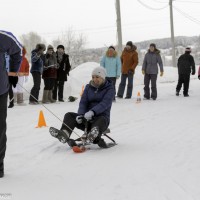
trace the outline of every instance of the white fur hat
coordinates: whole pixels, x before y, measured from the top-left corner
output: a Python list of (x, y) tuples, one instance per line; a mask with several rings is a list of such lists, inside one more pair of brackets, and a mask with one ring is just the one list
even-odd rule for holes
[(106, 70), (102, 67), (97, 67), (92, 71), (92, 75), (96, 75), (99, 76), (105, 80), (106, 74)]

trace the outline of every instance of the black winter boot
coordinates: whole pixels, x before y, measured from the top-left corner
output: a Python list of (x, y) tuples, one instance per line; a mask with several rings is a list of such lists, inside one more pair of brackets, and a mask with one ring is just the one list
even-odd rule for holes
[(13, 108), (14, 106), (14, 101), (11, 101), (8, 107), (9, 108)]
[(4, 176), (4, 166), (3, 162), (1, 163), (0, 164), (0, 178), (3, 178)]

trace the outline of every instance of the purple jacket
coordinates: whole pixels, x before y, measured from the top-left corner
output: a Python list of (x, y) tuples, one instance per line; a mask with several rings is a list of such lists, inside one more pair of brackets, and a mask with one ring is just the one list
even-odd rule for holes
[(94, 118), (100, 116), (104, 116), (108, 121), (108, 125), (110, 121), (110, 112), (112, 104), (112, 101), (115, 94), (114, 88), (111, 82), (107, 80), (102, 86), (98, 88), (94, 87), (91, 83), (86, 85), (85, 89), (79, 104), (78, 114), (81, 115), (83, 115), (90, 110), (92, 110), (94, 113)]

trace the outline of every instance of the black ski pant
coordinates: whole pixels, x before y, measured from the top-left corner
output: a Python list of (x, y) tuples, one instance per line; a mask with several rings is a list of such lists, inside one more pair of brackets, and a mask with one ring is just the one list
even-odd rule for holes
[(122, 97), (123, 97), (126, 85), (126, 81), (128, 77), (128, 83), (126, 97), (130, 98), (132, 97), (133, 83), (133, 75), (135, 74), (131, 73), (127, 73), (129, 74), (122, 74), (121, 76), (121, 80), (118, 90), (117, 96)]
[(32, 89), (31, 90), (30, 94), (31, 94), (29, 98), (29, 101), (34, 102), (38, 102), (40, 88), (41, 82), (41, 73), (39, 72), (32, 72), (33, 80), (33, 84), (34, 84)]
[(178, 83), (176, 89), (177, 92), (181, 92), (180, 91), (183, 83), (183, 93), (184, 95), (188, 95), (189, 86), (190, 80), (190, 74), (179, 74)]
[[(110, 80), (112, 83), (115, 91), (115, 95), (116, 95), (116, 77), (106, 77), (106, 80)], [(115, 100), (115, 97), (114, 95), (113, 100)]]
[(53, 90), (55, 82), (55, 79), (53, 78), (44, 78), (44, 90)]
[[(78, 124), (76, 120), (76, 117), (79, 116), (77, 113), (70, 112), (65, 114), (63, 122), (61, 129), (62, 130), (67, 130), (67, 132), (71, 134), (75, 127), (76, 128), (77, 128), (84, 131), (85, 129), (85, 125), (84, 123)], [(108, 120), (103, 116), (97, 116), (99, 117), (95, 117), (95, 119), (88, 122), (87, 132), (89, 132), (92, 128), (97, 127), (99, 131), (98, 137), (95, 139), (94, 143), (97, 143), (101, 137), (102, 133), (108, 128)]]
[(54, 85), (53, 94), (53, 99), (57, 100), (57, 95), (58, 93), (58, 98), (59, 100), (63, 100), (63, 95), (64, 85), (64, 81), (62, 81), (56, 80)]
[[(145, 84), (144, 91), (144, 97), (148, 99), (151, 97), (151, 98), (156, 99), (157, 97), (157, 88), (156, 84), (157, 78), (157, 74), (145, 74), (144, 79), (144, 86)], [(150, 83), (151, 81), (151, 96), (150, 93), (150, 86), (149, 88)]]
[(7, 110), (7, 101), (8, 93), (6, 93), (1, 95), (0, 96), (0, 171), (3, 171), (3, 161), (5, 156), (6, 148), (6, 142), (7, 140), (6, 133), (7, 125), (6, 127)]

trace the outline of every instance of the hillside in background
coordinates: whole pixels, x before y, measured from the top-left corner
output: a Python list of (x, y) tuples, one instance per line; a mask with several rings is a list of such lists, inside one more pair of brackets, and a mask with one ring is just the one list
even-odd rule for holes
[[(137, 47), (137, 49), (139, 56), (139, 65), (141, 65), (145, 54), (147, 49), (148, 49), (150, 43), (154, 43), (158, 46), (156, 47), (161, 50), (161, 55), (165, 66), (170, 66), (172, 65), (171, 56), (172, 52), (171, 45), (171, 39), (169, 38), (164, 38), (160, 39), (155, 39), (138, 42), (134, 43)], [(183, 53), (184, 53), (185, 47), (189, 46), (192, 47), (192, 54), (194, 57), (196, 65), (199, 65), (200, 61), (200, 36), (194, 36), (190, 37), (182, 36), (177, 36), (179, 37), (175, 37), (176, 55), (177, 60), (179, 56)], [(102, 57), (107, 49), (107, 47), (101, 47), (103, 48), (92, 49), (88, 49), (84, 50), (76, 56), (79, 56), (79, 61), (74, 65), (78, 65), (84, 62), (100, 62), (101, 57)]]

